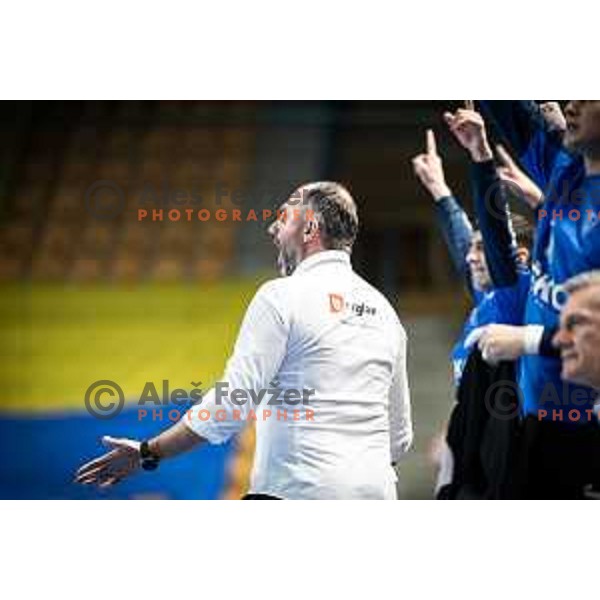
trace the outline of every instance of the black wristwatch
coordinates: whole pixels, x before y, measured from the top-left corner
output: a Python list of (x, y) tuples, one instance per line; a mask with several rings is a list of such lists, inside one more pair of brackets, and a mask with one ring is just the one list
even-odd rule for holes
[(140, 451), (140, 464), (141, 468), (145, 470), (150, 471), (157, 469), (160, 461), (160, 457), (156, 454), (152, 452), (149, 446), (149, 442), (145, 440), (141, 442), (139, 453)]

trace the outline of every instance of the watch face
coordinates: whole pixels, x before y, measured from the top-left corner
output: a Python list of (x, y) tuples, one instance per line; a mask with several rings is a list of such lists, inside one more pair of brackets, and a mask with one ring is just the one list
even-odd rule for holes
[(148, 442), (144, 440), (144, 441), (141, 442), (139, 452), (140, 452), (140, 456), (142, 459), (146, 458), (150, 456), (149, 446)]
[(141, 461), (141, 468), (145, 470), (153, 470), (157, 469), (159, 462), (160, 461), (156, 458), (143, 458)]
[(158, 456), (154, 455), (150, 449), (148, 441), (143, 441), (140, 446), (140, 458), (148, 460), (154, 460), (158, 461), (159, 460)]

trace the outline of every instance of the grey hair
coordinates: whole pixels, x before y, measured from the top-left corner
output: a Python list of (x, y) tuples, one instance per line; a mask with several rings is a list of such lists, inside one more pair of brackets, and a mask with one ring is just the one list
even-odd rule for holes
[(322, 181), (307, 184), (301, 187), (304, 202), (312, 208), (319, 223), (323, 242), (328, 249), (342, 249), (350, 251), (358, 233), (359, 221), (355, 202), (348, 190), (342, 185), (336, 182)]
[(600, 270), (593, 270), (579, 274), (571, 278), (564, 283), (563, 287), (567, 293), (571, 294), (593, 286), (600, 286)]

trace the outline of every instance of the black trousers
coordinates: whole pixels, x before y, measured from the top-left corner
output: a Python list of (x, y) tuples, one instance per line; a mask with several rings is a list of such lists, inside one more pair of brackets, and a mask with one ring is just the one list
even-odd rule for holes
[(241, 500), (281, 500), (281, 498), (265, 494), (262, 494), (250, 493), (243, 496)]
[(584, 499), (584, 488), (591, 484), (595, 490), (600, 482), (600, 426), (596, 423), (588, 423), (576, 426), (554, 421), (540, 421), (534, 416), (529, 416), (524, 421), (516, 468), (517, 497), (529, 499)]

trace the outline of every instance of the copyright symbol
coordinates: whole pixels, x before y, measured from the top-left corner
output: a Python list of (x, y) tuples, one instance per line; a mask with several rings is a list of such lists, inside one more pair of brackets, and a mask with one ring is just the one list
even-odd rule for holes
[(484, 401), (489, 414), (494, 418), (505, 421), (511, 420), (519, 415), (522, 402), (522, 393), (520, 388), (516, 382), (509, 380), (496, 382), (489, 387), (486, 393)]
[(91, 216), (101, 220), (109, 220), (119, 215), (123, 210), (125, 206), (125, 199), (123, 191), (119, 185), (112, 181), (108, 180), (101, 180), (95, 182), (87, 188), (84, 197), (86, 209)]
[[(86, 391), (84, 399), (85, 406), (88, 412), (94, 417), (102, 420), (106, 420), (117, 416), (122, 410), (125, 402), (123, 390), (116, 382), (109, 380), (100, 380), (91, 384)], [(106, 394), (112, 398), (101, 400), (101, 396)], [(114, 395), (118, 395), (118, 400), (114, 400)], [(93, 391), (95, 393), (92, 398)]]
[(512, 197), (521, 201), (525, 202), (525, 196), (519, 185), (511, 181), (499, 180), (490, 185), (486, 192), (484, 198), (484, 202), (487, 212), (494, 218), (502, 220), (507, 217), (503, 202), (499, 204), (496, 198), (496, 194), (504, 194), (506, 198)]

